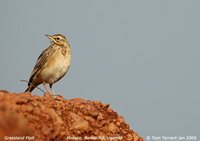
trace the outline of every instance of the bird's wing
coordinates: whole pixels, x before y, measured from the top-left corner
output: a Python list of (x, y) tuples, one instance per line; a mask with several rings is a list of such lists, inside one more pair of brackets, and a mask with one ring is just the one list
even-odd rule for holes
[(31, 76), (29, 82), (31, 82), (31, 81), (34, 76), (38, 71), (39, 70), (44, 66), (47, 61), (47, 58), (51, 55), (53, 46), (51, 46), (47, 48), (41, 53), (36, 62), (36, 65), (35, 65), (33, 70), (31, 74)]

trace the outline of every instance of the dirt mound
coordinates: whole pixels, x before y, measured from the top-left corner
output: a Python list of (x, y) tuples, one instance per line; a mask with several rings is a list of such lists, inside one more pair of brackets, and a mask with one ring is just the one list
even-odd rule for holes
[(99, 101), (86, 100), (79, 98), (72, 99), (70, 100), (66, 100), (61, 96), (52, 97), (47, 93), (42, 97), (34, 95), (30, 93), (21, 93), (17, 94), (6, 91), (0, 90), (0, 140), (13, 140), (15, 141), (19, 140), (44, 141), (78, 141), (80, 140), (95, 141), (143, 141), (143, 139), (137, 135), (134, 131), (129, 128), (128, 124), (125, 123), (124, 119), (111, 109), (108, 104), (103, 104)]

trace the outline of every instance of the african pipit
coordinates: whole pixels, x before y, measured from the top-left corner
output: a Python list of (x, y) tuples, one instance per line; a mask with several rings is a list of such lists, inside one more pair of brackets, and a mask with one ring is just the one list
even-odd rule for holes
[(25, 91), (26, 92), (30, 92), (34, 90), (34, 88), (41, 84), (43, 84), (47, 92), (49, 92), (46, 86), (46, 83), (50, 85), (49, 86), (51, 90), (51, 94), (55, 95), (54, 94), (52, 90), (52, 88), (53, 84), (60, 80), (67, 72), (69, 68), (71, 60), (71, 53), (70, 46), (65, 36), (64, 36), (60, 34), (57, 34), (53, 35), (46, 35), (50, 40), (51, 45), (42, 52), (38, 58), (36, 62), (36, 64), (31, 74), (31, 76), (29, 80), (28, 87)]

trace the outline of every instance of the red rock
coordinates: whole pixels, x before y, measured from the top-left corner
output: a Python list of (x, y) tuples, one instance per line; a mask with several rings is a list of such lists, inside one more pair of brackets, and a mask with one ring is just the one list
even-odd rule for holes
[(51, 98), (52, 97), (51, 94), (47, 93), (45, 93), (44, 96), (46, 98)]
[(57, 96), (53, 97), (49, 94), (45, 93), (43, 97), (37, 96), (30, 93), (20, 93), (18, 94), (9, 92), (4, 90), (0, 90), (0, 141), (3, 141), (5, 136), (32, 136), (38, 141), (49, 141), (53, 140), (64, 141), (73, 141), (66, 138), (80, 138), (84, 139), (84, 137), (95, 138), (102, 136), (102, 138), (111, 137), (122, 138), (122, 141), (143, 141), (143, 139), (130, 129), (128, 124), (126, 124), (123, 118), (110, 108), (108, 108), (110, 104), (103, 104), (99, 101), (85, 100), (81, 98), (77, 98), (69, 100), (65, 100), (62, 96)]
[(114, 123), (110, 123), (108, 126), (108, 128), (112, 133), (116, 133), (118, 129), (116, 125)]

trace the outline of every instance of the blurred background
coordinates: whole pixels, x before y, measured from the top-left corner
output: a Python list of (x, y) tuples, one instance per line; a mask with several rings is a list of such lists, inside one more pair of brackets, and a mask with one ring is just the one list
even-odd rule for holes
[[(79, 97), (94, 100), (99, 100), (105, 103), (109, 103), (112, 108), (125, 118), (126, 122), (140, 135), (144, 138), (148, 136), (197, 136), (200, 138), (199, 132), (200, 128), (199, 124), (200, 114), (199, 108), (200, 104), (200, 22), (199, 10), (200, 1), (194, 0), (183, 0), (169, 1), (153, 0), (149, 1), (133, 0), (121, 1), (123, 0), (97, 1), (87, 0), (83, 1), (73, 0), (59, 0), (55, 1), (51, 0), (36, 0), (32, 1), (22, 0), (15, 1), (7, 0), (0, 0), (0, 88), (14, 92), (22, 92), (26, 89), (27, 84), (19, 81), (22, 79), (28, 80), (37, 58), (44, 49), (49, 46), (49, 39), (43, 35), (59, 33), (66, 35), (71, 45), (72, 53), (72, 63), (70, 69), (65, 77), (53, 86), (54, 91), (68, 99)], [(33, 94), (43, 96), (42, 92), (34, 89)]]

